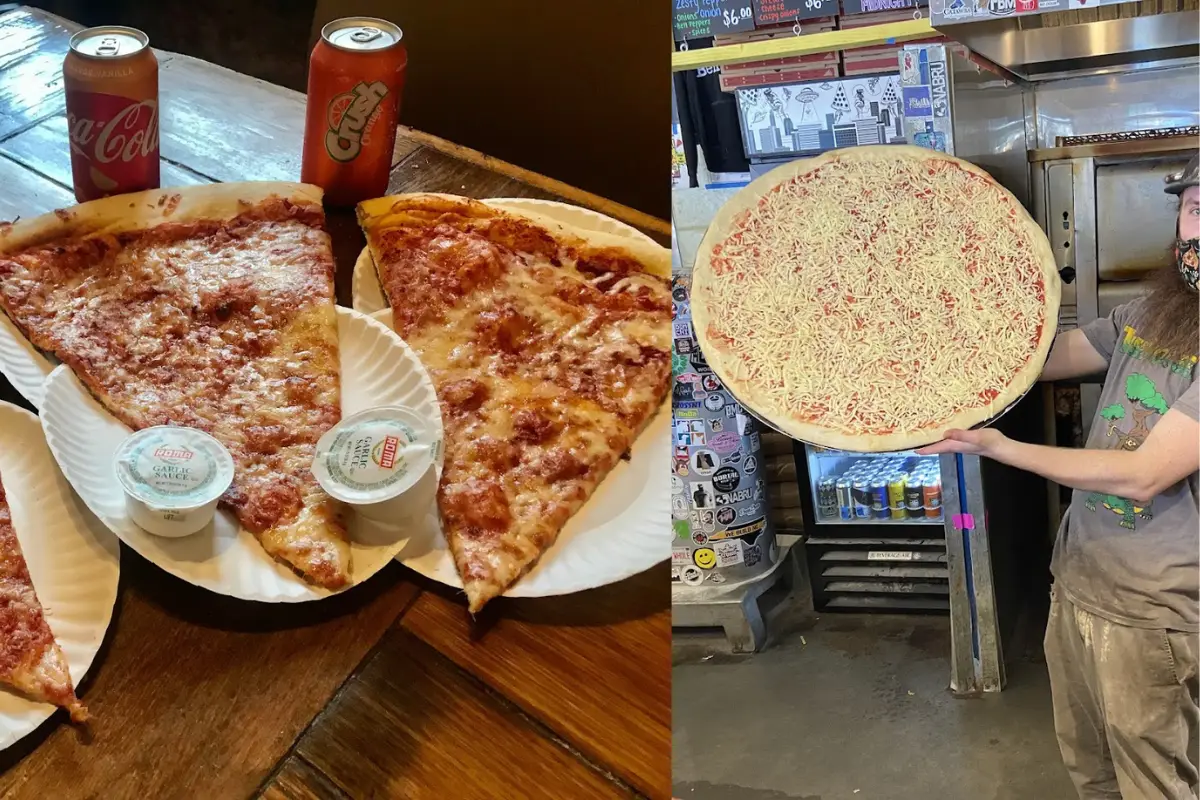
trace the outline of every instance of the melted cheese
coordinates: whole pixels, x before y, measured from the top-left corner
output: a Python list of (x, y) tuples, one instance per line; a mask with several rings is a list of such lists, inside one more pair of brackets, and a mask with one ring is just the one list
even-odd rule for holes
[(37, 596), (16, 535), (4, 489), (0, 485), (0, 682), (34, 698), (69, 708), (75, 720), (86, 719), (86, 711), (76, 698), (64, 657), (52, 634)]
[(400, 235), (389, 223), (364, 222), (400, 334), (419, 354), (438, 388), (446, 431), (446, 462), (439, 499), (446, 531), (474, 611), (513, 582), (553, 543), (560, 529), (628, 448), (667, 392), (670, 370), (670, 295), (667, 280), (635, 272), (598, 269), (605, 259), (557, 243), (539, 228), (525, 229), (481, 206), (482, 219), (416, 227)]
[(736, 220), (731, 233), (713, 247), (708, 287), (711, 319), (708, 341), (732, 354), (733, 377), (753, 383), (767, 415), (811, 423), (851, 435), (914, 432), (948, 420), (965, 410), (990, 404), (1035, 353), (1046, 317), (1044, 288), (1036, 248), (1008, 196), (991, 182), (943, 159), (917, 160), (883, 158), (875, 161), (835, 160), (780, 184)]
[(112, 414), (134, 429), (166, 424), (191, 426), (209, 432), (231, 451), (236, 467), (233, 485), (222, 500), (271, 552), (323, 587), (336, 588), (348, 582), (349, 547), (334, 502), (319, 489), (309, 469), (318, 437), (341, 417), (336, 319), (333, 305), (332, 258), (327, 235), (311, 221), (288, 218), (272, 221), (255, 217), (222, 225), (210, 223), (56, 243), (0, 259), (0, 304), (27, 332), (34, 344), (68, 364)]

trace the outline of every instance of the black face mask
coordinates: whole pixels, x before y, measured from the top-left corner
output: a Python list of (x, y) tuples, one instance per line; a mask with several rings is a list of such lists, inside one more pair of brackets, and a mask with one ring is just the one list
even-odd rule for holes
[(1184, 281), (1193, 291), (1197, 291), (1197, 282), (1200, 275), (1200, 239), (1195, 238), (1187, 240), (1177, 239), (1175, 247), (1177, 266)]

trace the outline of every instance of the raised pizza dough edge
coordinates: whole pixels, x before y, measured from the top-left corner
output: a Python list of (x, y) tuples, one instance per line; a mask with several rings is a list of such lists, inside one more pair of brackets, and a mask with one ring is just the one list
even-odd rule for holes
[[(764, 174), (743, 188), (720, 209), (709, 226), (698, 250), (692, 276), (691, 307), (695, 335), (710, 366), (737, 399), (774, 427), (792, 438), (822, 446), (856, 452), (891, 452), (916, 448), (942, 440), (944, 431), (954, 428), (969, 428), (992, 418), (1027, 392), (1040, 376), (1057, 330), (1061, 284), (1050, 244), (1042, 230), (1016, 198), (985, 171), (968, 162), (940, 152), (907, 145), (878, 145), (830, 151), (814, 158), (795, 161)], [(712, 246), (728, 235), (729, 225), (738, 214), (757, 204), (767, 191), (783, 181), (818, 168), (834, 160), (873, 160), (872, 154), (886, 150), (888, 155), (925, 160), (950, 160), (977, 176), (986, 177), (1017, 209), (1038, 254), (1042, 269), (1046, 297), (1044, 322), (1039, 345), (1025, 365), (987, 408), (970, 409), (949, 419), (935, 432), (930, 429), (902, 434), (874, 435), (849, 435), (816, 425), (780, 418), (762, 409), (769, 408), (749, 384), (733, 375), (730, 354), (707, 339)]]
[[(482, 200), (444, 193), (423, 192), (400, 194), (364, 201), (358, 205), (358, 221), (365, 230), (369, 225), (379, 228), (386, 228), (388, 214), (396, 205), (418, 207), (427, 198), (458, 203), (468, 206), (475, 205), (492, 217), (515, 217), (542, 227), (566, 245), (618, 250), (632, 258), (645, 268), (643, 273), (669, 280), (671, 273), (670, 251), (664, 247), (617, 234), (581, 229), (536, 212), (488, 202), (490, 197)], [(368, 234), (368, 246), (374, 259), (376, 255)]]
[[(247, 181), (156, 189), (102, 198), (15, 222), (5, 233), (0, 233), (0, 254), (12, 253), (40, 243), (68, 237), (72, 238), (150, 229), (162, 224), (230, 219), (245, 211), (247, 204), (252, 205), (276, 196), (297, 204), (321, 207), (324, 190), (309, 184), (273, 181)], [(179, 201), (173, 208), (169, 205), (176, 197)]]

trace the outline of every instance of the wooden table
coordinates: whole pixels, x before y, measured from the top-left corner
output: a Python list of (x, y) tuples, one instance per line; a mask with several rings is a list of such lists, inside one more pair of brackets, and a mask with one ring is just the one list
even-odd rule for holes
[[(61, 715), (0, 755), (0, 798), (349, 798), (538, 798), (670, 797), (670, 582), (665, 564), (616, 585), (568, 597), (495, 602), (473, 623), (457, 593), (420, 578), (395, 562), (364, 585), (335, 598), (301, 607), (241, 602), (208, 593), (169, 576), (123, 546), (121, 588), (108, 640), (80, 688), (96, 720), (88, 736), (64, 723)], [(159, 52), (163, 186), (231, 180), (298, 180), (305, 97), (186, 56)], [(78, 26), (39, 11), (19, 9), (0, 16), (0, 219), (34, 215), (73, 204), (61, 74), (68, 37)], [(402, 129), (395, 150), (389, 191), (435, 190), (469, 195), (563, 198), (625, 218), (664, 240), (666, 224), (414, 131)], [(349, 211), (328, 216), (338, 262), (338, 298), (348, 305), (350, 270), (364, 240)], [(15, 401), (6, 383), (0, 396)]]

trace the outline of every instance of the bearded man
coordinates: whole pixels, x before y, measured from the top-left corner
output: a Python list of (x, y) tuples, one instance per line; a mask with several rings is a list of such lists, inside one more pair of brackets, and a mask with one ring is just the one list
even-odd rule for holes
[(1200, 623), (1200, 474), (1200, 402), (1196, 367), (1200, 346), (1197, 285), (1200, 245), (1200, 158), (1197, 154), (1182, 172), (1168, 177), (1166, 192), (1179, 197), (1174, 263), (1163, 270), (1145, 296), (1115, 309), (1111, 315), (1057, 336), (1040, 379), (1053, 381), (1106, 373), (1099, 406), (1084, 450), (1019, 443), (992, 429), (947, 431), (945, 440), (922, 453), (958, 452), (982, 455), (1074, 488), (1072, 503), (1060, 529), (1051, 566), (1054, 578), (1045, 649), (1052, 690), (1055, 725), (1063, 759), (1081, 799), (1197, 798), (1200, 704), (1197, 666)]

